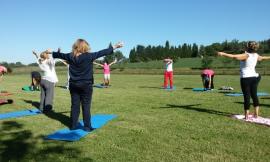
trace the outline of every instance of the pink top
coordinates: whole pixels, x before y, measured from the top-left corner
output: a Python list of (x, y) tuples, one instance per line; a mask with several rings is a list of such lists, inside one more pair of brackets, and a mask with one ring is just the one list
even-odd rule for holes
[(104, 63), (103, 68), (104, 75), (105, 74), (110, 74), (110, 66), (106, 63)]
[(213, 76), (214, 75), (214, 71), (210, 69), (206, 69), (202, 71), (202, 75), (203, 74), (210, 76)]
[(0, 73), (7, 72), (7, 70), (4, 66), (0, 66)]

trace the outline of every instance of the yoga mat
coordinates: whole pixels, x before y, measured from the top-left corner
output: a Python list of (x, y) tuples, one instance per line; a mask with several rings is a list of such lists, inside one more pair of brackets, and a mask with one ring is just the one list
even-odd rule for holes
[(37, 109), (30, 109), (32, 110), (28, 110), (18, 111), (12, 112), (0, 114), (0, 120), (3, 119), (14, 118), (26, 116), (29, 116), (41, 114), (41, 111)]
[(265, 118), (258, 116), (260, 117), (255, 118), (251, 115), (249, 115), (249, 119), (247, 120), (244, 119), (244, 115), (234, 115), (231, 117), (237, 119), (242, 120), (248, 122), (259, 124), (263, 125), (270, 126), (270, 120), (269, 118)]
[[(80, 140), (80, 139), (93, 131), (89, 132), (83, 130), (83, 121), (81, 120), (78, 125), (76, 130), (70, 130), (69, 128), (65, 128), (57, 131), (45, 137), (45, 139), (50, 140), (70, 141), (77, 141)], [(110, 115), (100, 114), (96, 114), (98, 115), (93, 115), (91, 119), (92, 127), (96, 129), (100, 128), (108, 122), (113, 119), (117, 117), (116, 115)]]
[[(227, 96), (231, 96), (235, 97), (239, 96), (243, 96), (243, 94), (241, 93), (229, 93), (225, 94)], [(269, 96), (269, 93), (262, 92), (258, 92), (257, 95), (258, 96)]]
[(161, 89), (168, 90), (174, 90), (176, 89), (176, 86), (172, 86), (174, 87), (171, 89), (170, 86), (167, 86), (167, 88), (161, 87)]
[(7, 96), (12, 95), (12, 93), (6, 92), (2, 92), (1, 91), (0, 96)]
[(193, 88), (192, 91), (197, 92), (211, 91), (211, 89), (199, 88)]
[(25, 86), (21, 88), (23, 89), (21, 90), (26, 91), (32, 91), (30, 88), (30, 86)]
[(97, 84), (93, 85), (93, 87), (100, 88), (108, 88), (110, 86), (106, 86), (102, 84)]
[(40, 91), (38, 90), (33, 90), (32, 91), (31, 86), (23, 86), (22, 89), (24, 91), (32, 92), (33, 91)]

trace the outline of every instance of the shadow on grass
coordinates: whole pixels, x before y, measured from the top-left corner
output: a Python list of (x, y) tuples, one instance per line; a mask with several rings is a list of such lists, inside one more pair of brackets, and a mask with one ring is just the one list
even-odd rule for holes
[[(56, 120), (60, 122), (64, 125), (68, 127), (70, 126), (70, 118), (67, 116), (63, 114), (68, 112), (60, 112), (50, 111), (46, 113), (43, 114), (45, 115), (49, 118)], [(28, 103), (37, 108), (39, 108), (40, 103), (35, 101), (29, 100), (24, 100), (24, 102)]]
[(185, 87), (182, 89), (188, 90), (192, 90), (194, 88), (189, 87)]
[[(261, 104), (260, 102), (259, 106), (261, 106), (265, 107), (270, 108), (270, 104)], [(242, 105), (244, 105), (244, 102), (234, 102)], [(251, 106), (253, 105), (251, 104), (250, 104)]]
[(30, 104), (36, 108), (39, 108), (40, 104), (40, 103), (35, 101), (29, 100), (22, 100), (25, 102), (29, 104)]
[(223, 90), (219, 90), (218, 94), (219, 93), (226, 94), (232, 93), (230, 94), (236, 94), (238, 92), (227, 91)]
[(139, 86), (138, 88), (152, 89), (162, 89), (162, 87), (158, 87), (150, 86)]
[(217, 115), (225, 116), (227, 117), (233, 115), (233, 114), (225, 112), (215, 110), (207, 109), (196, 107), (194, 106), (199, 106), (202, 104), (198, 104), (184, 105), (179, 105), (167, 104), (166, 107), (159, 107), (162, 108), (178, 108), (188, 110), (200, 112), (212, 114)]
[(0, 139), (1, 143), (0, 150), (0, 162), (11, 161), (57, 161), (57, 159), (62, 160), (64, 156), (67, 160), (82, 161), (80, 160), (90, 161), (94, 161), (90, 158), (81, 158), (81, 152), (78, 148), (73, 148), (63, 145), (63, 143), (55, 142), (51, 143), (47, 141), (39, 141), (44, 138), (42, 136), (34, 137), (33, 133), (29, 130), (25, 129), (23, 124), (21, 124), (15, 121), (5, 121), (1, 123), (0, 134)]
[(59, 86), (61, 85), (57, 86), (56, 87), (68, 90), (66, 86)]
[(270, 99), (270, 97), (261, 97), (263, 98), (259, 98), (262, 99)]
[(69, 117), (63, 114), (67, 112), (60, 112), (50, 111), (44, 114), (46, 115), (46, 116), (52, 119), (57, 120), (60, 122), (64, 125), (68, 127), (70, 127), (70, 117)]

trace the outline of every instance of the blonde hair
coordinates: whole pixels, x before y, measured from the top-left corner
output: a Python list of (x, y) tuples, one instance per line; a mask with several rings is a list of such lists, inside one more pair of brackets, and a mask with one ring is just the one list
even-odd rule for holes
[(79, 39), (73, 44), (72, 48), (72, 52), (75, 57), (76, 57), (82, 54), (90, 51), (90, 47), (88, 43), (88, 42), (83, 39)]
[(258, 43), (254, 41), (250, 41), (248, 42), (247, 43), (247, 51), (252, 53), (257, 51), (259, 48), (259, 43)]
[(42, 58), (44, 60), (48, 58), (48, 51), (46, 51), (48, 50), (44, 51), (40, 54), (40, 58)]

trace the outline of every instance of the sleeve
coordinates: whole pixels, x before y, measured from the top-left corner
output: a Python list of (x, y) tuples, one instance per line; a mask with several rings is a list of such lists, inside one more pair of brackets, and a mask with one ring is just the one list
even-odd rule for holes
[(99, 58), (113, 53), (113, 48), (111, 45), (109, 48), (96, 52), (90, 54), (92, 55), (90, 55), (92, 60), (90, 61), (93, 61)]
[(52, 55), (53, 58), (57, 58), (69, 61), (69, 57), (70, 53), (66, 54), (57, 52), (53, 52)]

